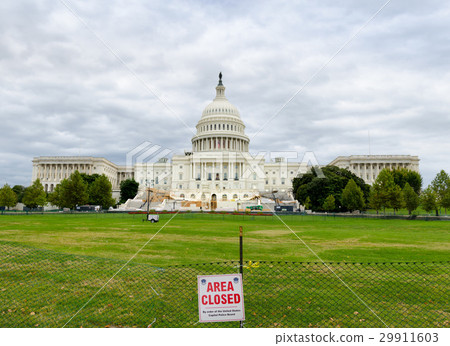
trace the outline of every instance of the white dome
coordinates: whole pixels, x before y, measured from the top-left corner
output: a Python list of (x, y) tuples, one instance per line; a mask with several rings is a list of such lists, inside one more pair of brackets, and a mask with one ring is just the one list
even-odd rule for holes
[(204, 109), (202, 114), (202, 118), (209, 116), (225, 115), (229, 115), (233, 116), (240, 117), (240, 115), (238, 109), (225, 98), (223, 99), (217, 99), (217, 98), (207, 106)]
[(225, 88), (222, 83), (221, 76), (220, 74), (219, 83), (216, 88), (216, 96), (214, 100), (207, 106), (205, 108), (202, 114), (202, 119), (209, 116), (232, 116), (240, 118), (239, 110), (232, 104), (228, 100), (225, 96)]
[(216, 98), (203, 110), (201, 118), (197, 124), (197, 132), (192, 139), (192, 144), (193, 152), (206, 151), (248, 151), (249, 139), (245, 132), (245, 125), (241, 119), (238, 109), (225, 98), (225, 89), (221, 79), (222, 75), (220, 72), (219, 77), (219, 83), (216, 88)]

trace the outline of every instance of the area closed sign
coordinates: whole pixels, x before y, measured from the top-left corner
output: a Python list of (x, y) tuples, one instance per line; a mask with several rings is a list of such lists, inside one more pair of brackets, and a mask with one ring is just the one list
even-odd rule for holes
[(242, 274), (225, 274), (223, 275), (204, 275), (198, 276), (198, 295), (199, 317), (199, 322), (211, 322), (240, 321), (245, 320), (245, 316), (243, 290)]

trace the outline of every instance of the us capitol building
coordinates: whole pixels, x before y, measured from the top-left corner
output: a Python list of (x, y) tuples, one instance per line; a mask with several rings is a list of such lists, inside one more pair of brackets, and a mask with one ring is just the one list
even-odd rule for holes
[[(225, 87), (220, 73), (215, 98), (204, 110), (196, 127), (197, 131), (191, 140), (192, 144), (192, 151), (172, 156), (171, 162), (168, 157), (160, 159), (156, 162), (137, 162), (130, 166), (119, 166), (104, 158), (79, 156), (41, 156), (33, 159), (32, 181), (39, 178), (47, 192), (52, 192), (57, 185), (77, 170), (81, 173), (106, 175), (112, 184), (114, 197), (118, 199), (121, 181), (134, 178), (139, 184), (139, 191), (134, 200), (129, 200), (124, 207), (132, 209), (142, 207), (149, 189), (154, 197), (152, 206), (168, 210), (175, 206), (174, 202), (179, 201), (178, 207), (190, 209), (210, 209), (235, 210), (237, 205), (261, 204), (261, 198), (270, 198), (277, 192), (277, 198), (287, 201), (293, 201), (292, 186), (292, 179), (300, 174), (308, 172), (307, 162), (290, 162), (283, 158), (275, 158), (268, 163), (263, 156), (252, 157), (249, 152), (249, 138), (245, 133), (245, 125), (237, 108), (229, 102), (225, 95)], [(329, 164), (348, 169), (369, 183), (373, 182), (381, 169), (402, 167), (419, 171), (419, 160), (418, 156), (402, 155), (363, 155), (344, 157), (340, 156)]]

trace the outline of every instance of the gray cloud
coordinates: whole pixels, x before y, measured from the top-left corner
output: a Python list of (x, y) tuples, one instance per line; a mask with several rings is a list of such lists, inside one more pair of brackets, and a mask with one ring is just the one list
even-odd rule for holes
[[(223, 71), (228, 98), (239, 108), (250, 138), (318, 69), (383, 5), (385, 1), (268, 2), (220, 2), (108, 1), (67, 3), (88, 26), (90, 31), (61, 2), (1, 1), (0, 11), (0, 183), (29, 185), (31, 178), (31, 158), (42, 155), (82, 155), (103, 156), (119, 164), (124, 163), (126, 152), (147, 140), (179, 152), (190, 148), (190, 138), (203, 109), (213, 98), (218, 72)], [(369, 130), (371, 154), (412, 154), (421, 157), (421, 171), (427, 184), (441, 168), (450, 172), (448, 156), (450, 145), (449, 89), (450, 13), (448, 5), (438, 1), (392, 1), (331, 63), (309, 83), (251, 143), (252, 152), (297, 150), (301, 159), (304, 151), (314, 151), (320, 163), (327, 163), (339, 155), (365, 154), (369, 152)], [(136, 74), (140, 81), (106, 48), (90, 30), (104, 41)]]

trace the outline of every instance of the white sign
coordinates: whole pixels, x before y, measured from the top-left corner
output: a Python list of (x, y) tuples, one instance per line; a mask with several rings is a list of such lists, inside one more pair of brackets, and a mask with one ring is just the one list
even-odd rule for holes
[(223, 275), (202, 275), (198, 276), (198, 295), (199, 317), (199, 322), (211, 322), (240, 321), (245, 320), (245, 315), (243, 293), (242, 274), (225, 274)]

